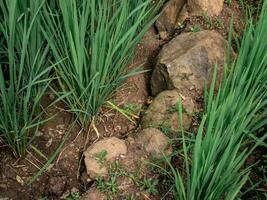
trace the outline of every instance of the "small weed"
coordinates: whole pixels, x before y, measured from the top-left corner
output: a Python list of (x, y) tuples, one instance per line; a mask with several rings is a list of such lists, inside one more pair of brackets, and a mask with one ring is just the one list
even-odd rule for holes
[(223, 29), (224, 27), (223, 21), (220, 19), (216, 18), (214, 21), (214, 23), (213, 23), (215, 28), (219, 29)]
[(184, 22), (182, 23), (178, 23), (177, 28), (179, 32), (183, 32), (186, 26), (186, 23)]
[(112, 176), (117, 176), (121, 177), (126, 175), (126, 173), (123, 169), (119, 161), (117, 160), (112, 164), (110, 166), (109, 171), (109, 175)]
[(79, 200), (79, 192), (71, 192), (69, 196), (65, 199), (63, 200)]
[(101, 152), (95, 154), (94, 157), (95, 159), (99, 161), (99, 162), (103, 164), (106, 160), (106, 157), (108, 153), (106, 150), (102, 150)]
[(226, 0), (224, 1), (229, 7), (232, 3), (232, 0)]
[(165, 123), (163, 121), (159, 126), (158, 128), (167, 136), (169, 137), (171, 134), (171, 127)]
[(218, 29), (222, 29), (224, 28), (224, 24), (222, 20), (218, 18), (212, 19), (207, 13), (203, 13), (202, 17), (203, 17), (205, 24), (208, 29), (214, 29), (214, 28)]
[(204, 19), (206, 25), (208, 29), (212, 29), (213, 25), (213, 24), (212, 20), (206, 12), (204, 13), (202, 14), (204, 15), (202, 15)]
[(176, 105), (175, 105), (171, 106), (171, 107), (167, 109), (167, 112), (171, 114), (173, 113), (177, 113), (177, 109)]
[(139, 114), (139, 113), (141, 110), (142, 105), (140, 104), (132, 103), (128, 103), (124, 105), (124, 109), (129, 113), (131, 113), (135, 115)]
[(196, 25), (189, 27), (189, 31), (192, 32), (197, 32), (201, 31), (201, 29), (199, 25)]
[(103, 178), (98, 177), (96, 180), (96, 185), (98, 189), (102, 192), (109, 192), (113, 193), (113, 194), (118, 192), (119, 189), (118, 186), (116, 178), (116, 176), (110, 176), (106, 182)]
[(117, 182), (117, 177), (121, 177), (126, 175), (126, 174), (121, 165), (119, 161), (117, 160), (112, 164), (111, 164), (109, 168), (109, 172), (108, 174), (109, 178), (106, 180), (102, 179), (104, 178), (98, 177), (96, 180), (96, 185), (98, 189), (102, 192), (109, 192), (113, 194), (117, 193), (119, 190)]
[(132, 194), (131, 196), (127, 196), (126, 199), (127, 200), (135, 200), (135, 198)]
[(158, 193), (157, 189), (156, 188), (156, 187), (158, 183), (158, 179), (146, 178), (146, 177), (142, 180), (144, 181), (140, 181), (140, 189), (143, 191), (145, 191), (149, 193), (150, 194), (154, 195)]

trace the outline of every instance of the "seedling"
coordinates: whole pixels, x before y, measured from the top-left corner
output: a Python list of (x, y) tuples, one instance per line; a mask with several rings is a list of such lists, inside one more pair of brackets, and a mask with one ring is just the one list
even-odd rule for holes
[(122, 167), (120, 162), (117, 160), (112, 164), (110, 166), (109, 171), (109, 175), (112, 176), (117, 176), (121, 177), (126, 175), (126, 174)]
[(63, 200), (79, 200), (79, 196), (80, 198), (79, 193), (80, 192), (71, 192), (67, 198)]
[(102, 150), (102, 151), (94, 155), (94, 158), (99, 161), (99, 162), (103, 164), (106, 160), (106, 157), (108, 153), (106, 150)]
[(118, 186), (116, 178), (116, 176), (109, 176), (108, 180), (106, 181), (102, 178), (98, 177), (96, 180), (96, 185), (98, 189), (102, 192), (110, 192), (114, 194), (118, 192), (119, 189)]
[(225, 2), (229, 7), (232, 3), (232, 0), (225, 0)]
[(158, 193), (157, 188), (156, 190), (157, 183), (158, 185), (158, 180), (156, 179), (148, 178), (144, 177), (143, 181), (140, 182), (140, 189), (143, 191), (145, 191), (149, 193), (150, 194), (154, 195)]
[(196, 25), (189, 27), (189, 31), (192, 32), (197, 32), (201, 31), (201, 29), (199, 25)]
[(159, 126), (158, 128), (167, 136), (170, 137), (171, 135), (171, 129), (170, 125), (165, 124), (167, 123), (162, 122)]

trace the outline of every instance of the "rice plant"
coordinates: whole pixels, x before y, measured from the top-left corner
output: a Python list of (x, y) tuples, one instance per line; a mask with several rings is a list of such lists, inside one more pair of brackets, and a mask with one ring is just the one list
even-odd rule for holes
[(46, 24), (44, 31), (45, 36), (49, 40), (49, 44), (54, 58), (54, 63), (58, 63), (55, 68), (56, 74), (59, 78), (59, 92), (57, 87), (55, 91), (58, 96), (70, 92), (71, 94), (64, 100), (70, 112), (74, 113), (79, 119), (80, 124), (84, 129), (88, 129), (89, 123), (98, 114), (101, 107), (112, 95), (127, 77), (135, 73), (127, 71), (127, 66), (133, 57), (135, 48), (142, 37), (155, 20), (159, 6), (155, 5), (152, 0), (88, 0), (84, 1), (74, 0), (59, 0), (57, 4), (58, 8), (53, 10), (47, 2), (43, 17), (43, 20)]
[[(238, 54), (237, 58), (231, 66), (227, 74), (222, 81), (219, 89), (217, 93), (214, 92), (216, 73), (216, 69), (210, 93), (206, 95), (207, 99), (206, 113), (203, 118), (197, 134), (195, 143), (192, 152), (190, 152), (183, 141), (183, 147), (185, 159), (185, 177), (176, 169), (172, 166), (171, 168), (175, 182), (175, 198), (181, 200), (202, 200), (237, 199), (242, 187), (248, 179), (250, 168), (244, 168), (244, 164), (246, 159), (257, 145), (267, 137), (267, 133), (257, 141), (253, 149), (246, 148), (245, 141), (253, 134), (255, 138), (257, 132), (267, 124), (266, 116), (267, 112), (266, 108), (267, 102), (267, 45), (266, 41), (267, 25), (267, 2), (265, 2), (262, 9), (260, 18), (256, 25), (253, 24), (252, 20), (248, 22), (247, 29), (244, 34)], [(180, 107), (180, 116), (181, 118), (181, 104)], [(192, 156), (192, 163), (189, 158)]]
[(48, 64), (48, 48), (45, 44), (42, 34), (40, 20), (40, 11), (44, 2), (41, 0), (30, 1), (32, 0), (5, 0), (0, 2), (0, 13), (1, 21), (0, 27), (1, 43), (0, 51), (1, 55), (0, 70), (0, 139), (11, 148), (16, 156), (20, 156), (24, 155), (28, 146), (33, 139), (35, 133), (42, 121), (42, 114), (40, 106), (40, 102), (50, 81), (49, 74), (51, 68)]

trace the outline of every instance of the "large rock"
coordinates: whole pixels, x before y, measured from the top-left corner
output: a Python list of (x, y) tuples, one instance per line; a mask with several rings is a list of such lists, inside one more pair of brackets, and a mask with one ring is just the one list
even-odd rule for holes
[(218, 16), (221, 12), (223, 8), (224, 0), (188, 0), (188, 6), (191, 14), (196, 15), (200, 15), (200, 16), (206, 13), (210, 16)]
[(84, 153), (84, 159), (87, 172), (88, 176), (92, 179), (94, 179), (98, 177), (103, 177), (107, 176), (110, 163), (114, 161), (121, 155), (125, 155), (127, 152), (127, 147), (125, 141), (119, 139), (115, 137), (111, 137), (102, 140), (90, 146)]
[(161, 15), (156, 22), (156, 24), (155, 25), (159, 32), (160, 36), (162, 39), (166, 39), (171, 35), (172, 35), (175, 29), (178, 17), (179, 17), (180, 12), (186, 1), (187, 0), (170, 0), (170, 1), (166, 3), (165, 7), (164, 7)]
[(179, 99), (182, 99), (183, 109), (183, 117), (182, 115), (183, 123), (183, 127), (184, 129), (188, 129), (190, 127), (191, 123), (191, 115), (192, 117), (194, 110), (195, 112), (195, 106), (194, 102), (190, 97), (186, 97), (182, 96), (178, 92), (174, 90), (169, 90), (171, 91), (164, 91), (159, 94), (153, 101), (150, 105), (143, 118), (141, 122), (142, 129), (143, 128), (147, 128), (152, 127), (156, 128), (167, 129), (171, 132), (175, 132), (181, 128), (178, 117), (177, 106), (176, 106)]
[(219, 77), (220, 77), (222, 67), (227, 50), (227, 41), (218, 33), (214, 31), (203, 31), (195, 33), (186, 33), (178, 36), (164, 46), (159, 56), (158, 61), (152, 73), (151, 86), (152, 95), (155, 95), (164, 90), (171, 89), (175, 89), (180, 92), (191, 91), (194, 89), (203, 91), (205, 79), (209, 83), (212, 78), (214, 64), (217, 64)]
[(163, 152), (166, 155), (170, 155), (172, 152), (172, 147), (171, 149), (169, 138), (163, 134), (160, 130), (153, 128), (143, 129), (139, 134), (136, 140), (137, 142), (142, 144), (147, 153), (148, 153), (157, 158), (159, 158), (163, 156)]

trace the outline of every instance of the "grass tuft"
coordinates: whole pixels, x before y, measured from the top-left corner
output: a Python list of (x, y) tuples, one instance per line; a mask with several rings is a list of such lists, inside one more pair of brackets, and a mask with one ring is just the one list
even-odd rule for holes
[(137, 72), (135, 71), (129, 72), (127, 66), (134, 56), (134, 51), (138, 43), (148, 29), (153, 23), (159, 7), (150, 0), (138, 0), (134, 1), (128, 0), (96, 0), (86, 1), (70, 0), (72, 1), (59, 0), (57, 9), (52, 9), (47, 3), (43, 20), (46, 24), (46, 28), (43, 32), (48, 40), (54, 58), (54, 62), (58, 63), (55, 68), (57, 76), (59, 77), (59, 85), (60, 91), (55, 93), (60, 96), (69, 92), (72, 93), (65, 99), (65, 103), (70, 111), (78, 117), (81, 125), (84, 129), (88, 129), (89, 123), (98, 114), (101, 107), (107, 101), (126, 78)]
[(1, 59), (0, 68), (0, 139), (4, 141), (14, 152), (15, 156), (20, 156), (24, 155), (28, 146), (33, 139), (36, 131), (41, 123), (44, 122), (42, 118), (42, 111), (40, 106), (40, 102), (51, 80), (49, 75), (51, 68), (48, 63), (48, 46), (46, 45), (42, 36), (40, 20), (40, 11), (44, 2), (41, 0), (31, 1), (7, 0), (0, 2), (0, 15), (1, 19), (0, 30), (1, 40), (0, 55)]
[(260, 18), (255, 26), (252, 20), (248, 22), (247, 29), (244, 34), (238, 54), (237, 58), (231, 66), (229, 66), (229, 71), (221, 84), (219, 89), (215, 95), (214, 91), (216, 76), (216, 69), (210, 91), (207, 97), (206, 108), (206, 112), (199, 127), (195, 143), (191, 152), (183, 144), (184, 155), (192, 154), (192, 162), (188, 168), (189, 158), (185, 159), (186, 167), (185, 179), (179, 171), (172, 166), (171, 168), (175, 181), (176, 199), (193, 200), (202, 200), (237, 199), (241, 189), (248, 179), (250, 167), (244, 168), (245, 161), (258, 144), (262, 144), (267, 135), (265, 133), (262, 138), (257, 138), (256, 142), (253, 148), (249, 149), (245, 146), (245, 142), (253, 135), (257, 137), (257, 132), (267, 124), (266, 116), (267, 94), (267, 45), (266, 41), (267, 23), (267, 2), (265, 2), (262, 9)]

